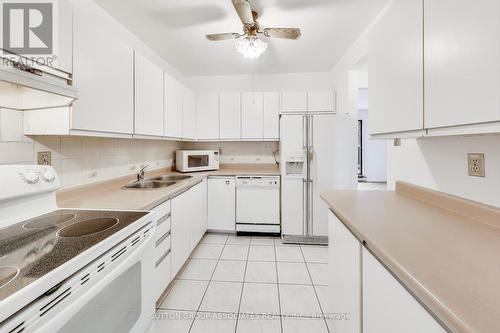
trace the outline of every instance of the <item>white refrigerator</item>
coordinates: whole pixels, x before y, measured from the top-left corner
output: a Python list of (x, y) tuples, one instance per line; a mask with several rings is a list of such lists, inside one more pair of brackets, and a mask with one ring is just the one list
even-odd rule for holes
[[(328, 206), (320, 199), (320, 192), (337, 188), (352, 188), (356, 183), (356, 123), (354, 118), (333, 114), (318, 114), (305, 113), (303, 114), (284, 114), (280, 116), (280, 165), (282, 181), (281, 188), (282, 230), (282, 238), (284, 242), (310, 244), (328, 244)], [(345, 163), (340, 162), (341, 158), (345, 159)]]

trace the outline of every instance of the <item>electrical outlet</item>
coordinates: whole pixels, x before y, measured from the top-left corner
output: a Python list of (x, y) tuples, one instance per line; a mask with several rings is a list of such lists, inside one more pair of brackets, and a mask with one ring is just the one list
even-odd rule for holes
[(469, 176), (480, 177), (485, 177), (485, 171), (484, 154), (482, 153), (469, 153), (468, 156), (468, 172)]
[(37, 155), (37, 159), (38, 165), (51, 165), (51, 152), (49, 151), (45, 151), (41, 152), (38, 152)]
[(401, 139), (399, 138), (397, 138), (393, 140), (393, 144), (396, 148), (397, 147), (401, 146)]

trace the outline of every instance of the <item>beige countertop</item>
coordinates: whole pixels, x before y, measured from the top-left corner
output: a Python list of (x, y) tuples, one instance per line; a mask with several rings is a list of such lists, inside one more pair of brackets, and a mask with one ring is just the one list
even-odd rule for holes
[(321, 194), (323, 199), (337, 216), (370, 251), (432, 312), (453, 332), (500, 332), (500, 209), (400, 182), (395, 192), (373, 191), (326, 191)]
[[(200, 182), (204, 177), (211, 176), (262, 175), (280, 175), (279, 167), (275, 164), (224, 164), (219, 170), (203, 172), (186, 173), (194, 177), (187, 180), (181, 181), (174, 185), (166, 188), (152, 189), (131, 189), (125, 190), (121, 188), (130, 182), (135, 180), (134, 176), (127, 176), (105, 181), (61, 190), (57, 192), (57, 203), (59, 207), (68, 208), (103, 209), (134, 210), (148, 210), (167, 200), (172, 196), (179, 192)], [(150, 171), (146, 173), (146, 178), (169, 174), (173, 175), (181, 173), (167, 169)]]

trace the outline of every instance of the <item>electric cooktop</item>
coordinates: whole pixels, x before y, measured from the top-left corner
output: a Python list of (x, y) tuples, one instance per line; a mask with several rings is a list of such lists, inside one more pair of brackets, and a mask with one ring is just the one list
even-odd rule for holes
[(0, 302), (4, 299), (18, 291), (102, 241), (148, 214), (148, 212), (121, 211), (68, 210), (62, 209), (0, 229)]

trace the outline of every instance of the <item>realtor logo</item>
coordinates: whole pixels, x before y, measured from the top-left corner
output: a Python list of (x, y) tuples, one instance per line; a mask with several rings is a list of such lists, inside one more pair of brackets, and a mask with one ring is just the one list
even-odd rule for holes
[(33, 2), (7, 1), (2, 1), (2, 48), (6, 51), (16, 54), (23, 55), (49, 55), (54, 53), (54, 5), (53, 1)]

